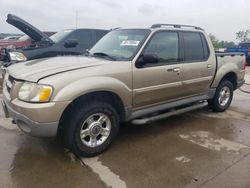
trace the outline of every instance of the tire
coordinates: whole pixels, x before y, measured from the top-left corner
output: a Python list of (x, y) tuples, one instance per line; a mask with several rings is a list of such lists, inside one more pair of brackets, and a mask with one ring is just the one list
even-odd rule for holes
[(78, 106), (73, 112), (67, 123), (63, 129), (64, 142), (67, 148), (76, 155), (82, 157), (92, 157), (97, 155), (101, 153), (107, 149), (118, 134), (119, 126), (119, 118), (117, 113), (115, 109), (110, 105), (104, 102), (93, 102), (81, 104), (81, 107)]
[[(209, 106), (213, 111), (218, 112), (222, 112), (226, 110), (230, 105), (232, 101), (233, 97), (233, 93), (234, 89), (233, 90), (233, 85), (230, 81), (226, 80), (221, 81), (221, 82), (216, 90), (216, 92), (214, 98), (208, 101)], [(224, 94), (223, 96), (223, 92), (224, 90)]]

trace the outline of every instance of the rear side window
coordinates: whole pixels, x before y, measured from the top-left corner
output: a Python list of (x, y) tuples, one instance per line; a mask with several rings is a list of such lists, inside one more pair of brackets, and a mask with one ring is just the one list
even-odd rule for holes
[(204, 60), (205, 58), (204, 50), (203, 45), (202, 39), (200, 33), (192, 32), (183, 32), (183, 39), (184, 57), (184, 61), (193, 61)]
[(206, 40), (203, 34), (201, 34), (202, 41), (204, 50), (204, 59), (210, 58), (209, 57), (210, 53), (208, 45)]

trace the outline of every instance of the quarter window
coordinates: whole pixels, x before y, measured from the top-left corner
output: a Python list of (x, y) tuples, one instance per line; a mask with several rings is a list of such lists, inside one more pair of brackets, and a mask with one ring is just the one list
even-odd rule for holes
[(204, 54), (204, 59), (207, 59), (208, 58), (210, 54), (208, 45), (206, 40), (203, 34), (201, 34), (202, 42), (203, 42)]
[(187, 61), (192, 61), (203, 60), (204, 58), (204, 52), (203, 45), (200, 33), (190, 32), (185, 32), (183, 33), (184, 47), (184, 60)]
[(178, 53), (179, 45), (178, 34), (175, 32), (157, 32), (152, 38), (144, 51), (144, 54), (149, 54), (156, 55), (159, 59), (159, 64), (166, 63), (170, 63), (177, 62), (179, 58), (179, 51)]

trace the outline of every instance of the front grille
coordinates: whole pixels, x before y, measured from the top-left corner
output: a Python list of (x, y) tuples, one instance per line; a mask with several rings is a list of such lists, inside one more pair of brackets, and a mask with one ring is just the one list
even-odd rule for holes
[(0, 61), (9, 62), (10, 60), (9, 59), (8, 50), (6, 48), (2, 48), (1, 50), (0, 48)]
[(8, 79), (12, 84), (14, 82), (15, 78), (10, 75), (9, 75)]
[(11, 88), (7, 86), (8, 87), (6, 87), (9, 94), (11, 92)]
[(15, 80), (15, 78), (10, 75), (9, 75), (7, 79), (6, 80), (5, 85), (8, 92), (10, 95), (11, 90)]

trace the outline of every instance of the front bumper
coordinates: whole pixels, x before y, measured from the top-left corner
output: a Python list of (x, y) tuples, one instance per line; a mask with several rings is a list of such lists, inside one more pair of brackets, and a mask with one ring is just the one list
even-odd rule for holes
[(13, 119), (16, 123), (19, 128), (24, 132), (33, 136), (42, 137), (52, 137), (57, 135), (58, 126), (59, 122), (42, 123), (36, 122), (21, 114), (16, 111), (8, 105), (9, 104), (3, 101), (5, 100), (2, 100), (1, 103), (2, 109), (5, 114), (5, 117), (12, 117)]
[(16, 111), (8, 105), (8, 103), (3, 100), (1, 102), (2, 109), (3, 107), (3, 112), (4, 112), (6, 117), (12, 117), (13, 119), (16, 123), (19, 128), (24, 132), (33, 136), (42, 137), (52, 137), (57, 135), (58, 126), (59, 122), (58, 121), (54, 122), (46, 123), (42, 123), (36, 122), (23, 115)]
[(19, 100), (17, 96), (18, 91), (23, 82), (16, 80), (10, 76), (6, 73), (4, 80), (3, 87), (3, 98), (2, 105), (0, 104), (3, 108), (5, 112), (6, 116), (9, 116), (14, 119), (20, 129), (26, 133), (33, 136), (42, 137), (52, 137), (57, 135), (58, 126), (61, 116), (66, 108), (72, 101), (62, 101), (43, 103), (30, 103)]

